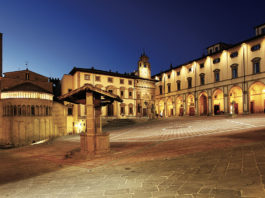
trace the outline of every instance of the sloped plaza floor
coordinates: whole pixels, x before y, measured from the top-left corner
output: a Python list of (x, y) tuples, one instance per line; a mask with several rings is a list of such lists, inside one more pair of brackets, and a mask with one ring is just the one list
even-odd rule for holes
[(260, 197), (265, 197), (264, 185), (265, 181), (265, 115), (248, 115), (233, 118), (225, 116), (219, 117), (193, 117), (171, 118), (154, 120), (143, 123), (130, 124), (123, 126), (105, 128), (104, 131), (110, 132), (111, 152), (103, 156), (99, 156), (93, 159), (84, 159), (79, 157), (79, 136), (60, 137), (48, 143), (5, 150), (0, 150), (0, 197), (66, 197), (89, 197), (143, 197), (211, 197), (216, 198), (243, 197), (247, 198)]

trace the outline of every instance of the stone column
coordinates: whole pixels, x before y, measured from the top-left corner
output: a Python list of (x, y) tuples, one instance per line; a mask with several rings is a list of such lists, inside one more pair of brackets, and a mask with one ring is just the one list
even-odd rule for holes
[(91, 92), (86, 92), (86, 104), (85, 106), (87, 114), (86, 115), (86, 133), (89, 134), (95, 134), (95, 115), (94, 106), (93, 93)]
[(228, 100), (228, 95), (226, 94), (224, 94), (224, 112), (225, 114), (229, 114), (229, 110), (228, 105), (229, 107)]
[(94, 98), (94, 102), (95, 116), (95, 130), (96, 128), (95, 133), (98, 134), (102, 134), (101, 116), (101, 112), (100, 99), (100, 94), (99, 96), (95, 96)]
[(249, 93), (246, 89), (244, 92), (243, 90), (243, 112), (244, 114), (248, 114), (250, 110), (249, 109)]
[(212, 97), (210, 96), (208, 96), (208, 110), (210, 116), (212, 113)]
[(176, 116), (176, 106), (175, 97), (173, 103), (172, 101), (173, 105), (173, 116)]
[(197, 112), (199, 112), (198, 107), (198, 97), (196, 92), (195, 97), (195, 104), (194, 102), (195, 108), (195, 115), (196, 115), (200, 114)]
[(186, 94), (184, 94), (183, 97), (183, 108), (184, 112), (183, 110), (183, 115), (186, 115), (187, 111), (187, 107), (186, 98)]
[(164, 115), (162, 116), (167, 117), (167, 102), (164, 102)]

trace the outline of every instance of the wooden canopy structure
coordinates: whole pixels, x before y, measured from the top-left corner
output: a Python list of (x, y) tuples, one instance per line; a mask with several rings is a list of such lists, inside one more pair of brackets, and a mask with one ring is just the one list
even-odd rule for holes
[(121, 100), (120, 97), (112, 93), (105, 91), (90, 84), (85, 84), (85, 85), (81, 87), (71, 91), (70, 92), (58, 97), (58, 99), (62, 101), (67, 101), (76, 104), (86, 104), (86, 94), (87, 92), (91, 92), (95, 95), (101, 96), (100, 105), (100, 106), (104, 106), (108, 104), (110, 104), (115, 101), (122, 102), (122, 98)]
[(99, 154), (108, 152), (110, 147), (109, 144), (109, 133), (102, 133), (100, 116), (101, 114), (101, 107), (111, 103), (115, 101), (122, 102), (122, 100), (116, 95), (103, 90), (99, 88), (93, 86), (89, 84), (85, 84), (85, 85), (57, 98), (62, 101), (66, 101), (77, 104), (81, 104), (85, 105), (86, 111), (86, 132), (80, 134), (81, 152), (88, 154)]

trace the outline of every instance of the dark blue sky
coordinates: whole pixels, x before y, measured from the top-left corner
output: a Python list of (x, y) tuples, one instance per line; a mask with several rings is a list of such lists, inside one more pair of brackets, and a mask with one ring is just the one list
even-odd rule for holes
[(212, 1), (143, 0), (21, 0), (0, 0), (0, 32), (4, 33), (3, 72), (26, 69), (25, 65), (27, 61), (29, 69), (47, 76), (57, 77), (61, 78), (63, 74), (68, 73), (74, 66), (81, 67), (94, 67), (98, 69), (125, 72), (131, 72), (137, 69), (137, 62), (143, 47), (150, 58), (152, 74), (168, 69), (170, 64), (176, 66), (192, 59), (200, 57), (208, 46), (221, 41), (229, 43), (235, 43), (248, 38), (254, 36), (254, 26), (265, 23), (265, 1), (236, 1), (230, 0)]

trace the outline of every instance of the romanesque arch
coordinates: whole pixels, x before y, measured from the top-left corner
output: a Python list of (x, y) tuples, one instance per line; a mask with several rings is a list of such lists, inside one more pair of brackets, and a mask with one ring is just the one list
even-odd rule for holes
[(173, 106), (173, 102), (171, 97), (169, 97), (167, 101), (167, 116), (170, 117), (174, 115)]
[(243, 112), (243, 93), (241, 87), (237, 86), (235, 86), (231, 88), (229, 92), (229, 111), (231, 114), (234, 108), (234, 113), (237, 114), (242, 114)]
[(183, 98), (184, 97), (181, 96), (177, 97), (176, 102), (176, 115), (179, 116), (183, 116), (184, 114), (184, 109)]
[(218, 115), (223, 113), (224, 111), (224, 95), (222, 90), (220, 89), (216, 89), (213, 94), (212, 101), (213, 99), (213, 111), (214, 115)]
[(207, 115), (208, 113), (208, 96), (206, 92), (203, 92), (199, 94), (198, 101), (198, 107), (199, 115)]
[(265, 102), (265, 85), (261, 82), (256, 82), (252, 84), (249, 89), (249, 109), (250, 113), (261, 113), (265, 112), (264, 110), (265, 106), (264, 104)]

